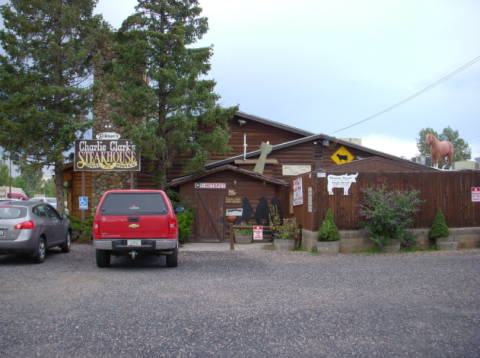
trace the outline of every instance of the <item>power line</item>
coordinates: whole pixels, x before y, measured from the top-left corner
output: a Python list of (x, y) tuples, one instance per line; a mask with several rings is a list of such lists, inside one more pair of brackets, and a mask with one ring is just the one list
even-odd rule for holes
[(367, 121), (374, 118), (395, 108), (411, 100), (429, 90), (440, 84), (450, 78), (467, 68), (479, 61), (480, 61), (480, 56), (473, 60), (441, 79), (429, 86), (411, 96), (384, 110), (376, 114), (358, 122), (329, 134), (333, 134), (339, 132), (357, 125)]

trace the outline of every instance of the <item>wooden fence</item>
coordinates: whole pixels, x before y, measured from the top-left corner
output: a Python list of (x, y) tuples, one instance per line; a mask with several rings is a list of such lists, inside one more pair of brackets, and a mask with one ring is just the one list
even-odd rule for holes
[[(415, 220), (415, 228), (430, 228), (439, 207), (441, 209), (450, 228), (465, 227), (480, 227), (480, 202), (472, 202), (472, 187), (480, 187), (480, 171), (468, 171), (402, 172), (359, 172), (355, 183), (352, 183), (347, 195), (343, 194), (343, 189), (339, 188), (333, 189), (334, 195), (329, 195), (327, 188), (327, 175), (336, 175), (355, 174), (357, 173), (333, 172), (327, 173), (325, 177), (318, 177), (316, 172), (308, 173), (301, 176), (302, 180), (304, 204), (294, 207), (293, 213), (302, 224), (305, 229), (313, 231), (318, 230), (328, 209), (332, 209), (337, 227), (341, 230), (358, 230), (360, 218), (356, 218), (357, 212), (356, 204), (361, 204), (362, 192), (358, 189), (371, 187), (381, 181), (388, 184), (389, 188), (403, 190), (414, 188), (421, 191), (419, 197), (426, 202), (420, 205), (421, 210)], [(311, 204), (309, 210), (309, 186), (311, 194)]]

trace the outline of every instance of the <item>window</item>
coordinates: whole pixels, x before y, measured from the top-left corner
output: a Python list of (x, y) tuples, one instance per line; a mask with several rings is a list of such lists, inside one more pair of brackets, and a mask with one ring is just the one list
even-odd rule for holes
[(102, 215), (166, 215), (168, 212), (167, 205), (161, 193), (113, 193), (106, 196), (100, 211)]

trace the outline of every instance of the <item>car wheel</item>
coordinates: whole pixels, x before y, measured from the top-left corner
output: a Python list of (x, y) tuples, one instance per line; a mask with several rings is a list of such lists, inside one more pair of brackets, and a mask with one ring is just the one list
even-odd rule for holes
[(102, 268), (104, 267), (108, 267), (110, 266), (111, 252), (107, 250), (96, 250), (96, 260), (97, 266)]
[(171, 254), (167, 255), (166, 256), (166, 266), (169, 267), (177, 267), (178, 265), (178, 247), (176, 247)]
[(38, 243), (37, 252), (33, 258), (33, 262), (36, 263), (43, 263), (45, 259), (46, 253), (46, 247), (45, 242), (43, 238), (40, 238)]
[(70, 231), (67, 231), (67, 232), (64, 244), (63, 244), (60, 246), (62, 253), (66, 253), (70, 252), (71, 246), (71, 235)]

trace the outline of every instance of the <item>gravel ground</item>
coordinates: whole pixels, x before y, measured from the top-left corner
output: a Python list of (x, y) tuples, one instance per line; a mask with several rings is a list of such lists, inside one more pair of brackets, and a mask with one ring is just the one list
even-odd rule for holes
[(179, 268), (166, 268), (164, 258), (140, 257), (133, 261), (129, 258), (112, 258), (112, 267), (103, 270), (96, 267), (93, 246), (73, 245), (71, 254), (63, 254), (56, 250), (50, 250), (44, 264), (35, 265), (22, 256), (0, 256), (0, 357), (330, 357), (480, 357), (480, 250), (365, 255), (359, 254), (324, 256), (301, 252), (250, 251), (220, 252), (180, 252)]

